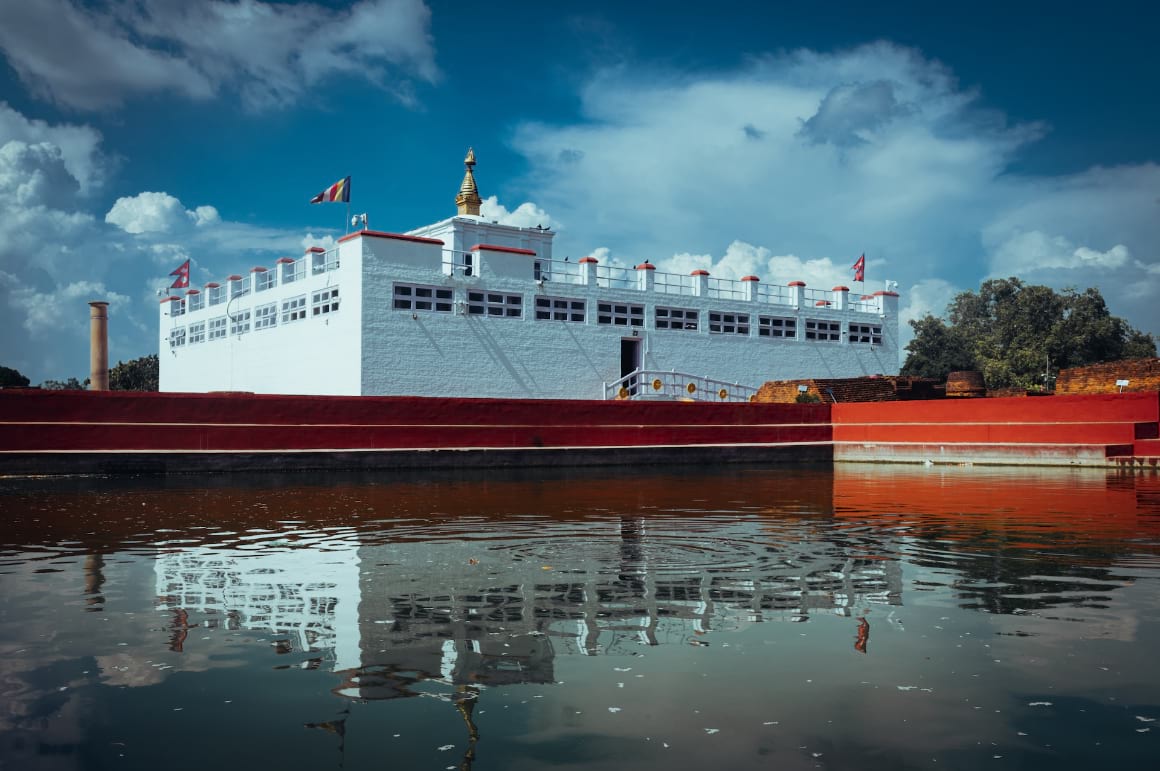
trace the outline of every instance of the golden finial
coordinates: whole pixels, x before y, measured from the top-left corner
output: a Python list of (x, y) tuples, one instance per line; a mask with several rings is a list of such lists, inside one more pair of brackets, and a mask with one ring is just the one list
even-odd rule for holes
[(473, 148), (469, 148), (464, 161), (466, 172), (458, 194), (455, 200), (459, 214), (479, 216), (482, 201), (477, 189), (473, 174), (473, 167), (476, 163)]

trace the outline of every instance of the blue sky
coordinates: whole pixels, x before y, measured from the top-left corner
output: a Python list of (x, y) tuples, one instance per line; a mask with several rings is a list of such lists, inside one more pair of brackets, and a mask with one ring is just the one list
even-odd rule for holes
[(87, 300), (110, 300), (112, 360), (156, 353), (156, 288), (188, 256), (197, 285), (342, 235), (344, 207), (306, 203), (315, 193), (347, 174), (353, 177), (352, 210), (368, 213), (372, 228), (402, 232), (452, 215), (466, 147), (477, 150), (476, 175), (489, 217), (517, 224), (554, 226), (557, 256), (593, 254), (603, 261), (630, 265), (646, 258), (671, 271), (705, 268), (721, 278), (755, 273), (771, 283), (799, 279), (821, 288), (851, 281), (850, 264), (865, 250), (869, 285), (898, 280), (906, 318), (941, 312), (953, 295), (991, 276), (1014, 275), (1058, 288), (1099, 286), (1113, 311), (1144, 331), (1160, 334), (1160, 65), (1153, 47), (1160, 17), (1149, 3), (969, 3), (753, 3), (589, 2), (575, 8), (517, 1), (481, 6), (443, 0), (370, 0), (348, 3), (0, 0), (0, 324), (0, 361), (37, 381), (87, 375)]

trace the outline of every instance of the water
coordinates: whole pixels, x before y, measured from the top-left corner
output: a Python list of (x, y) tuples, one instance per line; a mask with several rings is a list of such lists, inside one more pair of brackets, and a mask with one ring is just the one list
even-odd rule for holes
[(1160, 477), (1091, 471), (865, 467), (831, 469), (493, 473), (478, 475), (0, 480), (5, 526), (0, 542), (0, 767), (13, 769), (400, 768), (404, 769), (1021, 768), (1151, 767), (1160, 748)]

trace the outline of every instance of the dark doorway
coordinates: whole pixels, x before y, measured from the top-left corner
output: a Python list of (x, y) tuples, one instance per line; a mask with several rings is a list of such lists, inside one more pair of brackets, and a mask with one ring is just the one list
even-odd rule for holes
[[(621, 340), (621, 378), (625, 377), (641, 368), (641, 340), (637, 338), (626, 338)], [(638, 395), (639, 378), (635, 377), (624, 383), (624, 387), (628, 389), (630, 395)]]

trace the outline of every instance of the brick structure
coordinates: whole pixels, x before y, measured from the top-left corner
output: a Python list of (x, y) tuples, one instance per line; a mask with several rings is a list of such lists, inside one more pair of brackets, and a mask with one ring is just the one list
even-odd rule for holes
[(1128, 380), (1129, 384), (1122, 388), (1124, 392), (1160, 391), (1160, 358), (1147, 358), (1103, 363), (1089, 366), (1062, 370), (1057, 379), (1055, 393), (1060, 394), (1090, 394), (1119, 392), (1120, 388), (1116, 384), (1116, 380)]
[(806, 393), (816, 396), (824, 403), (873, 402), (944, 398), (945, 393), (937, 380), (924, 378), (895, 376), (788, 380), (766, 382), (758, 391), (755, 402), (794, 403), (801, 392), (799, 386), (806, 386)]

